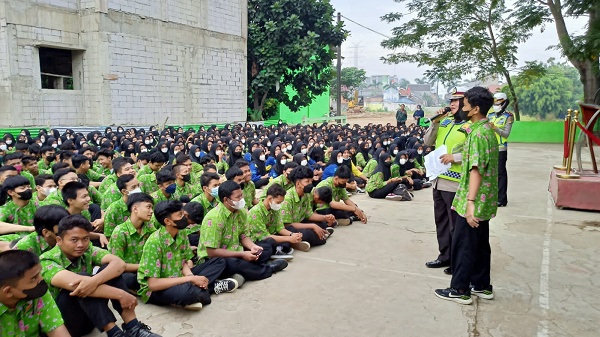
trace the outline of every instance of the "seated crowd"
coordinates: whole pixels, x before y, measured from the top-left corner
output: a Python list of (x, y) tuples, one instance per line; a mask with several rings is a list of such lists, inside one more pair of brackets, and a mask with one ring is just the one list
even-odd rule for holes
[[(400, 128), (389, 125), (335, 125), (289, 126), (281, 122), (271, 127), (244, 125), (190, 129), (141, 130), (117, 128), (83, 134), (68, 129), (61, 135), (58, 130), (40, 130), (34, 139), (26, 129), (16, 137), (7, 133), (0, 141), (0, 153), (3, 161), (0, 173), (0, 336), (83, 336), (97, 329), (110, 336), (159, 336), (136, 317), (137, 296), (143, 303), (197, 310), (211, 303), (211, 296), (234, 291), (246, 281), (265, 279), (286, 268), (296, 250), (305, 251), (327, 243), (337, 226), (347, 226), (355, 222), (367, 223), (367, 214), (348, 196), (366, 192), (372, 199), (411, 200), (411, 191), (428, 187), (423, 158), (432, 149), (421, 144), (425, 129), (414, 125)], [(114, 311), (119, 314), (124, 323), (118, 327)]]

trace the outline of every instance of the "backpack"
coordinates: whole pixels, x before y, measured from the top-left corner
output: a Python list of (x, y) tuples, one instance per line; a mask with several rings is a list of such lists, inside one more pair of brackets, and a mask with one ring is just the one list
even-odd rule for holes
[(404, 184), (400, 184), (394, 189), (393, 194), (400, 196), (402, 198), (401, 201), (410, 201), (413, 199), (414, 195), (408, 191), (407, 187)]

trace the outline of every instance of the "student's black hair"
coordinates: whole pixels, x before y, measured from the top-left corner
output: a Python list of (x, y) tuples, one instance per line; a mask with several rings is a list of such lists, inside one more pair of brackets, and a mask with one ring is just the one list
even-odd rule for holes
[(25, 273), (27, 271), (39, 264), (39, 257), (35, 254), (31, 252), (23, 250), (7, 250), (7, 251), (0, 253), (0, 286), (15, 286)]
[(87, 157), (83, 155), (79, 154), (72, 157), (72, 166), (76, 169), (80, 168), (84, 163), (89, 162), (91, 166), (91, 160)]
[(137, 155), (137, 161), (141, 161), (144, 160), (149, 161), (150, 155), (150, 153), (146, 152), (142, 152)]
[(172, 170), (164, 168), (162, 169), (156, 173), (156, 181), (157, 185), (158, 185), (171, 181), (175, 181), (176, 179), (175, 173)]
[(327, 186), (324, 186), (316, 188), (316, 193), (318, 196), (319, 200), (327, 204), (331, 203), (332, 199), (332, 189)]
[(4, 172), (11, 171), (15, 171), (16, 173), (17, 169), (13, 166), (10, 165), (0, 166), (0, 174), (1, 176)]
[(181, 152), (177, 154), (176, 159), (176, 164), (182, 164), (188, 160), (190, 160), (190, 156), (187, 154), (183, 152)]
[(66, 232), (75, 228), (79, 228), (83, 229), (88, 232), (93, 232), (93, 227), (88, 219), (83, 216), (79, 214), (75, 214), (73, 215), (69, 215), (61, 219), (58, 225), (58, 231), (57, 235), (62, 238)]
[(96, 155), (96, 159), (97, 161), (98, 157), (103, 156), (111, 159), (114, 157), (114, 153), (109, 149), (108, 148), (104, 148), (100, 150), (99, 150)]
[(180, 174), (181, 172), (185, 167), (186, 166), (181, 164), (177, 164), (173, 166), (172, 170), (174, 173), (175, 174)]
[(52, 175), (48, 174), (41, 174), (34, 178), (36, 186), (43, 186), (46, 181), (49, 180), (53, 180), (53, 179)]
[(52, 165), (51, 170), (53, 174), (57, 172), (57, 171), (61, 169), (70, 168), (69, 164), (61, 162), (59, 162)]
[(165, 159), (163, 155), (160, 151), (153, 151), (152, 153), (151, 151), (149, 158), (149, 162), (154, 163), (165, 163)]
[(17, 143), (15, 146), (15, 150), (19, 152), (29, 151), (29, 145), (26, 143)]
[(112, 165), (113, 171), (115, 174), (118, 173), (120, 174), (123, 167), (128, 163), (124, 157), (118, 157), (112, 160)]
[(82, 154), (86, 153), (84, 152), (91, 151), (93, 155), (92, 154), (92, 159), (96, 153), (96, 151), (93, 147), (87, 146), (80, 149), (80, 154), (84, 155)]
[(17, 159), (22, 159), (23, 155), (23, 153), (21, 152), (14, 152), (12, 153), (6, 154), (4, 157), (4, 161), (5, 163), (12, 160)]
[(35, 157), (31, 156), (25, 156), (22, 158), (22, 162), (24, 166), (26, 166), (33, 162), (37, 162), (37, 159)]
[(284, 166), (283, 170), (285, 171), (291, 168), (292, 169), (293, 169), (299, 166), (299, 164), (293, 161), (288, 161)]
[(210, 181), (215, 180), (220, 180), (220, 176), (218, 174), (211, 172), (205, 172), (201, 175), (200, 180), (201, 187), (204, 187), (209, 185)]
[(58, 181), (65, 175), (72, 172), (75, 173), (75, 172), (73, 169), (69, 168), (58, 169), (53, 175), (53, 179), (54, 181), (58, 186)]
[(17, 187), (26, 186), (30, 186), (30, 181), (26, 178), (22, 176), (18, 175), (16, 176), (11, 176), (6, 179), (2, 185), (0, 191), (0, 206), (5, 204), (9, 197), (7, 192), (11, 190), (14, 191)]
[(476, 86), (468, 90), (464, 95), (465, 99), (468, 101), (472, 108), (479, 106), (479, 113), (486, 117), (488, 112), (491, 108), (493, 106), (494, 100), (492, 93), (486, 88), (480, 86)]
[(212, 169), (216, 171), (217, 171), (217, 169), (216, 165), (212, 164), (206, 164), (203, 166), (204, 170), (205, 171), (206, 171), (210, 169)]
[(68, 199), (76, 199), (77, 197), (77, 192), (81, 190), (87, 190), (87, 186), (84, 183), (76, 181), (71, 181), (73, 182), (68, 182), (63, 188), (61, 192), (62, 197), (65, 204), (65, 205), (69, 206)]
[(226, 171), (225, 175), (227, 180), (231, 180), (232, 181), (235, 177), (244, 175), (243, 171), (238, 167), (237, 166), (233, 166)]
[(201, 224), (203, 220), (204, 216), (204, 208), (202, 204), (197, 202), (187, 202), (183, 207), (184, 210), (187, 214), (187, 218), (196, 224)]
[(209, 155), (206, 155), (199, 160), (199, 164), (204, 167), (206, 165), (212, 160), (214, 160), (214, 158), (213, 157)]
[(61, 151), (59, 157), (60, 161), (62, 161), (70, 159), (75, 155), (73, 152), (67, 151)]
[(179, 197), (179, 201), (181, 201), (184, 205), (190, 202), (191, 200), (191, 198), (187, 195), (182, 195)]
[(276, 183), (274, 183), (268, 188), (267, 192), (267, 196), (277, 197), (281, 196), (285, 197), (285, 196), (287, 193), (285, 189), (280, 185)]
[(340, 165), (337, 169), (334, 174), (334, 176), (339, 178), (342, 179), (350, 179), (352, 174), (351, 170), (348, 166), (344, 165)]
[(244, 167), (249, 166), (249, 162), (244, 159), (239, 159), (233, 164), (237, 167), (240, 168)]
[(218, 192), (219, 200), (223, 201), (225, 197), (230, 198), (231, 198), (232, 192), (236, 190), (241, 189), (240, 185), (232, 180), (227, 180), (219, 186)]
[(34, 216), (33, 223), (36, 232), (41, 236), (44, 228), (52, 232), (53, 232), (54, 226), (58, 225), (61, 219), (70, 215), (64, 207), (57, 205), (47, 205), (41, 207), (37, 209)]
[(312, 179), (314, 175), (313, 170), (306, 166), (297, 166), (297, 167), (293, 169), (291, 173), (289, 174), (288, 179), (294, 183), (295, 183), (299, 180), (303, 179), (310, 178)]
[(41, 146), (39, 144), (35, 143), (34, 143), (30, 145), (29, 146), (29, 151), (31, 155), (39, 155), (41, 152)]
[(164, 220), (172, 214), (182, 210), (183, 209), (183, 205), (180, 201), (176, 200), (165, 200), (167, 201), (162, 201), (155, 205), (154, 210), (154, 214), (156, 219), (160, 224), (164, 226), (165, 224)]
[(137, 193), (130, 195), (128, 198), (127, 205), (127, 209), (130, 214), (131, 210), (134, 205), (138, 203), (147, 202), (152, 203), (150, 204), (154, 205), (154, 201), (152, 197), (149, 195), (145, 193)]
[(124, 174), (126, 175), (122, 175), (117, 179), (116, 184), (116, 185), (120, 192), (121, 191), (124, 189), (126, 189), (126, 184), (133, 180), (135, 177), (134, 175), (128, 174)]
[(45, 155), (47, 151), (48, 152), (52, 151), (56, 152), (56, 150), (51, 146), (43, 146), (40, 151), (42, 155)]

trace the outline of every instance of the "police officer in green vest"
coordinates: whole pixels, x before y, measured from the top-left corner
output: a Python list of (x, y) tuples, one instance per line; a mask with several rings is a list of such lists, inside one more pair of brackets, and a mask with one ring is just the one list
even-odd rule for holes
[(506, 167), (507, 159), (507, 139), (510, 134), (514, 120), (514, 115), (510, 112), (506, 110), (509, 104), (508, 96), (504, 93), (500, 92), (495, 94), (494, 95), (494, 101), (493, 110), (488, 113), (487, 117), (497, 136), (499, 147), (499, 162), (498, 171), (499, 183), (498, 206), (500, 207), (504, 207), (508, 204), (507, 193), (507, 188), (508, 180)]
[(426, 263), (426, 267), (433, 268), (449, 267), (443, 271), (451, 275), (451, 256), (452, 234), (457, 214), (451, 207), (461, 178), (462, 146), (466, 138), (465, 123), (462, 111), (464, 94), (466, 90), (454, 88), (451, 92), (449, 108), (441, 109), (438, 114), (447, 114), (443, 117), (434, 119), (425, 136), (424, 142), (427, 147), (435, 144), (436, 149), (446, 144), (448, 153), (439, 159), (445, 164), (451, 163), (450, 169), (439, 176), (433, 183), (434, 214), (439, 250), (439, 256), (434, 260)]

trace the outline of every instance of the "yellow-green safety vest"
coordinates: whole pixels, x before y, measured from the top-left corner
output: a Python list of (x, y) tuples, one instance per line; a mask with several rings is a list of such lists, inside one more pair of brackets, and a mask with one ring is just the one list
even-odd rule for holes
[[(435, 144), (438, 149), (441, 145), (446, 145), (448, 149), (448, 154), (456, 154), (462, 152), (462, 147), (466, 139), (467, 133), (465, 128), (471, 123), (465, 122), (455, 123), (454, 118), (452, 117), (446, 117), (440, 121), (440, 124)], [(462, 167), (461, 163), (452, 163), (450, 169), (446, 172), (440, 175), (439, 178), (457, 182), (459, 182), (461, 178), (461, 173)]]
[[(501, 129), (505, 127), (508, 122), (512, 117), (514, 122), (513, 113), (506, 111), (499, 115), (492, 111), (492, 112), (488, 113), (487, 117), (489, 121), (497, 127)], [(501, 137), (497, 132), (496, 134), (499, 146), (499, 149), (503, 149), (507, 147), (508, 143), (506, 138)]]

